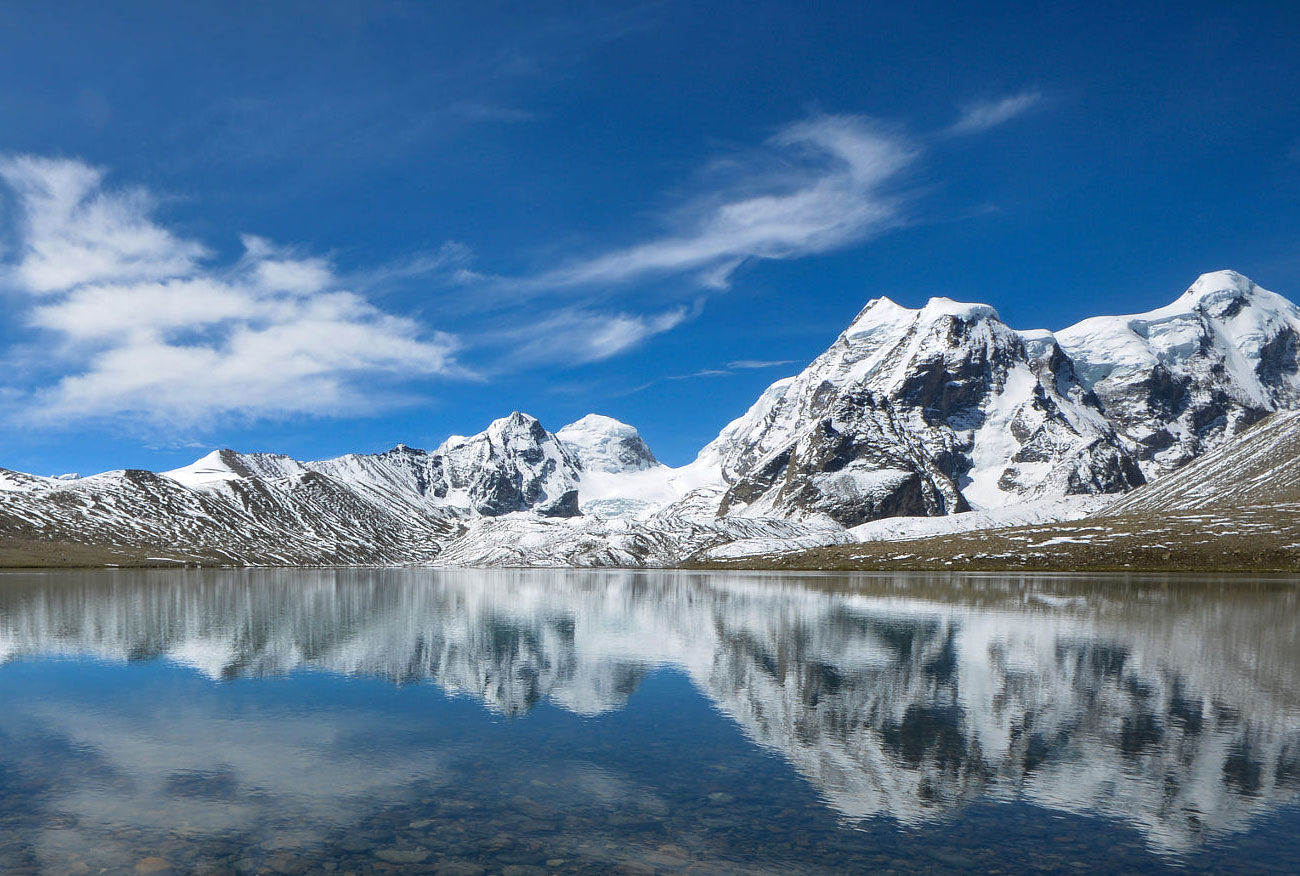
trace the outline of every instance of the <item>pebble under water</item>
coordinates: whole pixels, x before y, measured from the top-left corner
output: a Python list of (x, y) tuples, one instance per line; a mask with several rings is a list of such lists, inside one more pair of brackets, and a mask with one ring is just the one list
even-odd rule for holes
[(994, 874), (1295, 873), (1300, 855), (1300, 621), (1294, 580), (1184, 576), (858, 575), (662, 572), (363, 570), (222, 572), (187, 570), (0, 574), (0, 874), (416, 874), (526, 876), (549, 874)]

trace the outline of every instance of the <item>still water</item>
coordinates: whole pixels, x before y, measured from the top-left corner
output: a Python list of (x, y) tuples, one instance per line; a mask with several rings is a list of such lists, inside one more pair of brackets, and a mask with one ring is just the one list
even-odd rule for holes
[(727, 573), (349, 571), (109, 572), (0, 574), (0, 873), (257, 873), (624, 874), (1293, 873), (1300, 871), (1300, 613), (1295, 580), (1045, 576), (836, 576)]

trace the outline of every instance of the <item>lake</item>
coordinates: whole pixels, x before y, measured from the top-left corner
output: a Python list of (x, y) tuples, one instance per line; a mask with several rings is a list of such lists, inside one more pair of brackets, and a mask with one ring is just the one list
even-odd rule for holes
[(117, 571), (0, 573), (0, 874), (440, 873), (444, 876), (599, 874), (1295, 873), (1300, 859), (1300, 614), (1295, 580), (1227, 577), (399, 570)]

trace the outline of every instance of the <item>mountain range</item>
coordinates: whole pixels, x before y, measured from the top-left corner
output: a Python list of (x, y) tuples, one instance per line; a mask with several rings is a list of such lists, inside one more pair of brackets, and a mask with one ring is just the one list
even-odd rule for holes
[(675, 468), (661, 464), (634, 427), (593, 413), (552, 433), (532, 416), (515, 411), (473, 437), (453, 436), (431, 452), (399, 444), (389, 451), (305, 462), (276, 454), (216, 450), (187, 466), (162, 473), (123, 469), (82, 478), (49, 478), (0, 469), (0, 561), (12, 564), (121, 562), (283, 565), (577, 565), (670, 566), (719, 551), (740, 555), (856, 542), (882, 521), (943, 518), (969, 530), (1007, 520), (1059, 520), (1101, 508), (1105, 498), (1142, 490), (1209, 451), (1232, 452), (1244, 431), (1274, 413), (1300, 407), (1300, 307), (1233, 271), (1205, 274), (1171, 304), (1145, 314), (1095, 317), (1060, 331), (1015, 331), (990, 306), (935, 298), (915, 310), (881, 297), (869, 302), (831, 346), (797, 375), (774, 383), (689, 464)]

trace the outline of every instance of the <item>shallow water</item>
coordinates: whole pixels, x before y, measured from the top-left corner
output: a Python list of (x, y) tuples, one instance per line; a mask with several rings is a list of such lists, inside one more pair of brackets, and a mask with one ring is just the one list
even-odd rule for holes
[(550, 873), (1295, 873), (1300, 859), (1300, 621), (1296, 581), (1086, 576), (833, 576), (727, 573), (347, 571), (183, 572), (0, 574), (0, 873), (424, 873), (535, 876)]

